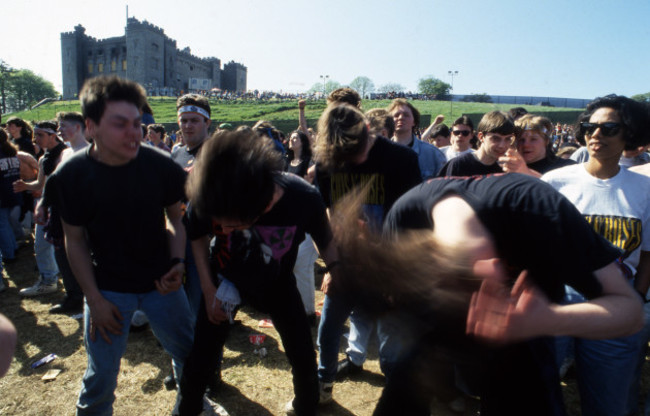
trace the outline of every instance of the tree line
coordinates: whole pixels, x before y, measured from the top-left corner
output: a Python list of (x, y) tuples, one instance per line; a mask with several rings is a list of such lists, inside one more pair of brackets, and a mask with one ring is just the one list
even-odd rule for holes
[(60, 95), (55, 89), (53, 84), (42, 77), (27, 69), (14, 69), (0, 59), (0, 109), (2, 113), (14, 112), (27, 109), (46, 98), (55, 98)]

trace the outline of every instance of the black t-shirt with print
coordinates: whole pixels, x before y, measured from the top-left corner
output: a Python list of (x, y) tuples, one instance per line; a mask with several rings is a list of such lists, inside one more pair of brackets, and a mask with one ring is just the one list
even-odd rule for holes
[(136, 158), (123, 166), (109, 166), (97, 161), (90, 156), (91, 145), (86, 151), (76, 153), (59, 167), (47, 180), (48, 197), (66, 223), (83, 227), (86, 231), (92, 257), (96, 282), (99, 289), (127, 293), (144, 293), (155, 289), (154, 281), (170, 270), (170, 256), (164, 208), (180, 201), (184, 195), (185, 173), (165, 152), (148, 146), (140, 147)]
[(331, 208), (343, 197), (358, 186), (372, 182), (364, 207), (365, 214), (376, 226), (380, 227), (386, 215), (393, 204), (400, 196), (417, 184), (421, 183), (421, 178), (417, 155), (413, 150), (378, 136), (368, 154), (366, 161), (358, 165), (349, 165), (342, 169), (332, 172), (328, 172), (321, 169), (316, 164), (316, 181), (327, 207)]
[(189, 221), (188, 238), (195, 240), (209, 235), (214, 236), (211, 245), (211, 262), (213, 273), (220, 273), (235, 284), (242, 296), (260, 310), (266, 310), (265, 305), (274, 300), (272, 295), (288, 285), (296, 286), (293, 271), (299, 246), (305, 237), (305, 233), (309, 233), (320, 250), (325, 249), (332, 239), (332, 235), (324, 204), (318, 190), (301, 178), (289, 173), (281, 173), (277, 175), (276, 182), (284, 191), (283, 195), (273, 206), (270, 211), (262, 215), (249, 230), (234, 231), (227, 235), (222, 232), (218, 223), (210, 218), (198, 217), (190, 205), (188, 212)]
[(496, 163), (489, 165), (485, 165), (478, 160), (473, 151), (459, 156), (448, 161), (442, 168), (438, 175), (440, 177), (448, 177), (452, 176), (459, 177), (463, 177), (479, 175), (485, 175), (497, 173), (504, 173), (500, 166)]

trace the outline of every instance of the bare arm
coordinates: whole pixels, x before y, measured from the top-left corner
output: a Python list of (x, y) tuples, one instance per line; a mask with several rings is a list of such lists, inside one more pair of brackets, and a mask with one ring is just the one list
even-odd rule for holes
[(13, 183), (14, 192), (31, 191), (35, 192), (40, 191), (43, 189), (46, 179), (45, 175), (42, 168), (42, 160), (38, 162), (38, 172), (37, 179), (33, 181), (29, 182), (24, 182), (21, 178)]
[(208, 258), (209, 258), (209, 237), (205, 236), (191, 241), (192, 250), (197, 269), (204, 298), (207, 315), (211, 323), (218, 324), (228, 319), (226, 313), (222, 310), (220, 301), (215, 296), (217, 289), (212, 281)]
[(508, 149), (504, 156), (499, 157), (498, 162), (501, 166), (504, 172), (513, 172), (520, 173), (539, 178), (542, 176), (541, 173), (529, 168), (521, 155), (517, 150), (513, 149)]
[(17, 340), (17, 335), (16, 330), (12, 323), (4, 315), (0, 314), (0, 377), (4, 376), (10, 366)]
[[(176, 258), (185, 259), (185, 249), (186, 237), (185, 228), (182, 222), (183, 212), (181, 202), (179, 201), (167, 207), (166, 206), (167, 222), (167, 226), (170, 250), (170, 254), (172, 258)], [(185, 271), (185, 267), (183, 263), (178, 263), (173, 265), (168, 272), (155, 282), (157, 290), (162, 294), (166, 294), (179, 289), (182, 284), (182, 279)]]
[(603, 295), (591, 301), (577, 304), (563, 305), (552, 304), (527, 278), (527, 272), (522, 273), (511, 291), (507, 290), (505, 284), (506, 274), (495, 259), (476, 262), (475, 273), (484, 279), (480, 290), (473, 295), (467, 319), (467, 332), (476, 336), (493, 342), (502, 343), (512, 342), (540, 336), (560, 336), (565, 335), (593, 339), (611, 338), (631, 334), (638, 331), (643, 325), (642, 305), (634, 291), (625, 280), (615, 262), (593, 272), (603, 287)]
[(20, 178), (24, 181), (33, 181), (38, 177), (39, 167), (37, 160), (30, 154), (22, 151), (17, 151), (17, 157), (20, 162)]
[(306, 101), (304, 100), (299, 100), (298, 104), (299, 106), (299, 129), (309, 137), (309, 134), (308, 127), (305, 115), (305, 109)]
[(437, 116), (436, 117), (431, 125), (426, 129), (422, 135), (421, 140), (429, 143), (429, 139), (434, 128), (438, 125), (444, 121), (444, 115), (441, 114)]
[(72, 271), (80, 286), (86, 298), (90, 311), (90, 335), (91, 341), (95, 341), (95, 331), (99, 330), (101, 336), (107, 343), (111, 343), (108, 332), (116, 335), (121, 334), (122, 325), (121, 322), (123, 319), (117, 307), (104, 298), (97, 287), (92, 264), (90, 252), (85, 235), (84, 228), (80, 226), (75, 226), (68, 224), (62, 218), (62, 223), (65, 236), (65, 246), (67, 255)]

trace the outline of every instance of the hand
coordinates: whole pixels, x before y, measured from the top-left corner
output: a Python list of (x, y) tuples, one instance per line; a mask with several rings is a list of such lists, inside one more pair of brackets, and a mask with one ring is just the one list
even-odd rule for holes
[(522, 156), (516, 150), (511, 148), (507, 150), (504, 156), (499, 157), (498, 162), (502, 169), (506, 172), (515, 172), (527, 174), (528, 172), (528, 168), (526, 163)]
[(303, 99), (298, 101), (298, 106), (300, 110), (304, 110), (306, 105), (306, 101)]
[(36, 205), (34, 213), (34, 219), (36, 223), (40, 225), (44, 225), (47, 223), (48, 217), (48, 212), (47, 208), (43, 205), (42, 201), (44, 200), (40, 199)]
[(445, 118), (445, 116), (441, 114), (440, 114), (436, 116), (433, 122), (434, 127), (435, 126), (443, 122)]
[(528, 279), (528, 271), (522, 271), (511, 291), (505, 284), (507, 276), (500, 262), (496, 259), (479, 261), (474, 264), (474, 274), (484, 279), (480, 289), (472, 295), (467, 320), (466, 332), (490, 342), (501, 344), (523, 340), (545, 335), (553, 335), (554, 321), (554, 307), (540, 290), (535, 287)]
[(21, 192), (27, 190), (27, 186), (25, 182), (21, 179), (17, 180), (18, 181), (13, 182), (13, 189), (15, 193)]
[(160, 279), (155, 282), (156, 289), (163, 295), (170, 293), (179, 289), (182, 284), (182, 280), (185, 272), (185, 267), (183, 263), (178, 263), (171, 267), (171, 269), (164, 275)]
[(208, 286), (202, 288), (208, 320), (213, 324), (217, 325), (227, 320), (228, 318), (227, 314), (223, 311), (222, 307), (222, 303), (216, 296), (217, 288), (211, 281)]
[(323, 277), (322, 283), (321, 286), (321, 290), (324, 294), (328, 294), (332, 286), (332, 277), (330, 273), (325, 273)]
[(110, 333), (116, 335), (121, 335), (122, 323), (123, 318), (118, 308), (113, 304), (101, 296), (99, 299), (93, 302), (88, 302), (90, 310), (90, 338), (93, 343), (96, 338), (96, 330), (98, 330), (101, 336), (108, 344), (112, 343), (107, 333)]

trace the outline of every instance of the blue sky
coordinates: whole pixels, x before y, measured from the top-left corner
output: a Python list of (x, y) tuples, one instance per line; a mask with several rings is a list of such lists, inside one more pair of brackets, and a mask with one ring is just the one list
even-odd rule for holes
[[(347, 0), (196, 0), (189, 2), (139, 0), (129, 2), (129, 15), (156, 24), (182, 48), (189, 46), (196, 56), (218, 56), (224, 63), (233, 60), (248, 66), (248, 89), (304, 91), (319, 81), (322, 74), (344, 85), (359, 75), (368, 76), (377, 85), (398, 83), (415, 92), (419, 78), (434, 76), (450, 83), (449, 70), (460, 71), (454, 79), (454, 92), (458, 94), (485, 93), (497, 95), (521, 95), (590, 98), (610, 93), (629, 95), (650, 92), (650, 1), (556, 0), (541, 1), (491, 0), (379, 0), (369, 1)], [(124, 35), (127, 3), (90, 0), (19, 0), (3, 6), (2, 36), (0, 42), (0, 58), (15, 68), (27, 68), (45, 77), (61, 90), (60, 34), (82, 23), (88, 35), (99, 38)]]

